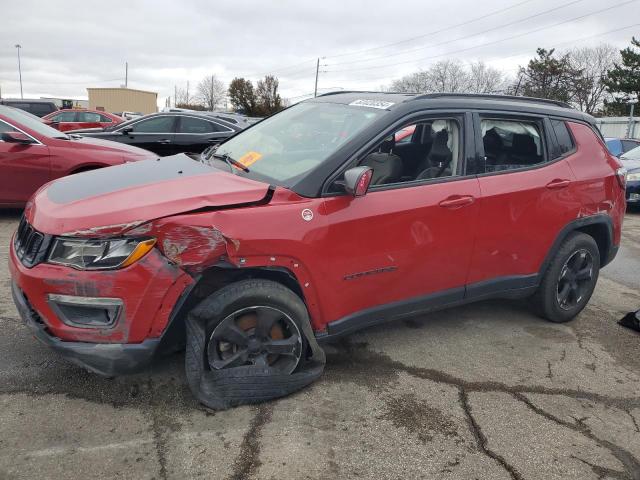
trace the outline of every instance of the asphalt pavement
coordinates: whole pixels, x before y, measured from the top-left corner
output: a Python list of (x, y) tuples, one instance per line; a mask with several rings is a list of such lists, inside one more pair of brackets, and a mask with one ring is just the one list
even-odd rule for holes
[(626, 214), (621, 250), (613, 264), (603, 270), (591, 303), (575, 321), (561, 325), (546, 322), (531, 314), (523, 301), (487, 301), (365, 330), (327, 347), (328, 359), (324, 376), (309, 388), (281, 400), (219, 412), (206, 411), (193, 400), (184, 380), (182, 353), (162, 359), (142, 374), (106, 380), (69, 364), (35, 341), (20, 321), (10, 298), (7, 258), (9, 237), (18, 224), (19, 213), (0, 211), (0, 423), (0, 479), (180, 479), (191, 478), (250, 479), (323, 479), (356, 478), (391, 479), (640, 479), (640, 334), (616, 325), (625, 313), (640, 308), (640, 213)]

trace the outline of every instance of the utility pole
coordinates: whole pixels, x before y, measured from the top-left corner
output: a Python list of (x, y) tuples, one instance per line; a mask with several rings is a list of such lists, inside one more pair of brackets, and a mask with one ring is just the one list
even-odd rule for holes
[(174, 107), (177, 107), (177, 85), (174, 85)]
[(318, 58), (317, 61), (316, 72), (315, 79), (314, 98), (317, 97), (318, 79), (319, 74), (320, 58)]
[(17, 50), (18, 59), (19, 77), (20, 85), (21, 99), (23, 99), (23, 88), (22, 83), (21, 68), (20, 53), (20, 49), (22, 48), (20, 44), (16, 44), (15, 47)]
[(125, 62), (125, 88), (129, 87), (128, 86), (128, 62)]

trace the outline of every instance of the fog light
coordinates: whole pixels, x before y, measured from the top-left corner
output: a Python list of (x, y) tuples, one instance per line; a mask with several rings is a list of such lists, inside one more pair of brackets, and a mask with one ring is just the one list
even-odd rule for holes
[(113, 326), (118, 320), (124, 307), (121, 299), (115, 298), (93, 297), (87, 297), (53, 294), (48, 294), (48, 303), (62, 322), (70, 326), (85, 328), (107, 328)]

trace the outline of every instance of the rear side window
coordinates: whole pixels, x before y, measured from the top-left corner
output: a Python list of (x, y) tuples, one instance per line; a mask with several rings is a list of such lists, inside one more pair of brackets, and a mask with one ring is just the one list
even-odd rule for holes
[(492, 119), (481, 119), (482, 136), (485, 154), (485, 172), (493, 172), (531, 167), (546, 162), (542, 137), (542, 129), (539, 122), (522, 120)]
[(185, 117), (180, 118), (180, 125), (177, 133), (199, 134), (203, 134), (210, 133), (217, 131), (213, 123), (209, 122), (205, 120), (191, 117)]
[(112, 119), (104, 115), (101, 114), (99, 115), (100, 119), (99, 121), (102, 123), (112, 123), (113, 121)]
[(553, 129), (556, 137), (557, 143), (557, 148), (554, 154), (554, 158), (559, 157), (573, 150), (575, 146), (572, 138), (567, 127), (565, 122), (561, 120), (550, 120)]

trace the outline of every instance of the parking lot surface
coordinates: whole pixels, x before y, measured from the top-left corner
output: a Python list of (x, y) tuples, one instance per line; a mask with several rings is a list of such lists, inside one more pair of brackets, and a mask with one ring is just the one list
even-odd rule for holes
[(18, 223), (19, 213), (0, 211), (0, 479), (45, 478), (86, 479), (130, 478), (143, 479), (223, 478), (232, 479), (438, 478), (500, 479), (640, 479), (640, 335), (615, 323), (627, 312), (640, 308), (640, 213), (626, 214), (621, 251), (613, 264), (603, 269), (593, 300), (575, 321), (562, 325), (547, 323), (530, 313), (523, 302), (490, 301), (426, 315), (359, 332), (327, 348), (328, 360), (324, 376), (309, 388), (278, 401), (221, 412), (206, 411), (193, 400), (184, 380), (182, 353), (161, 360), (143, 374), (113, 379), (100, 378), (64, 361), (36, 342), (19, 320), (11, 300), (7, 260), (9, 238)]

